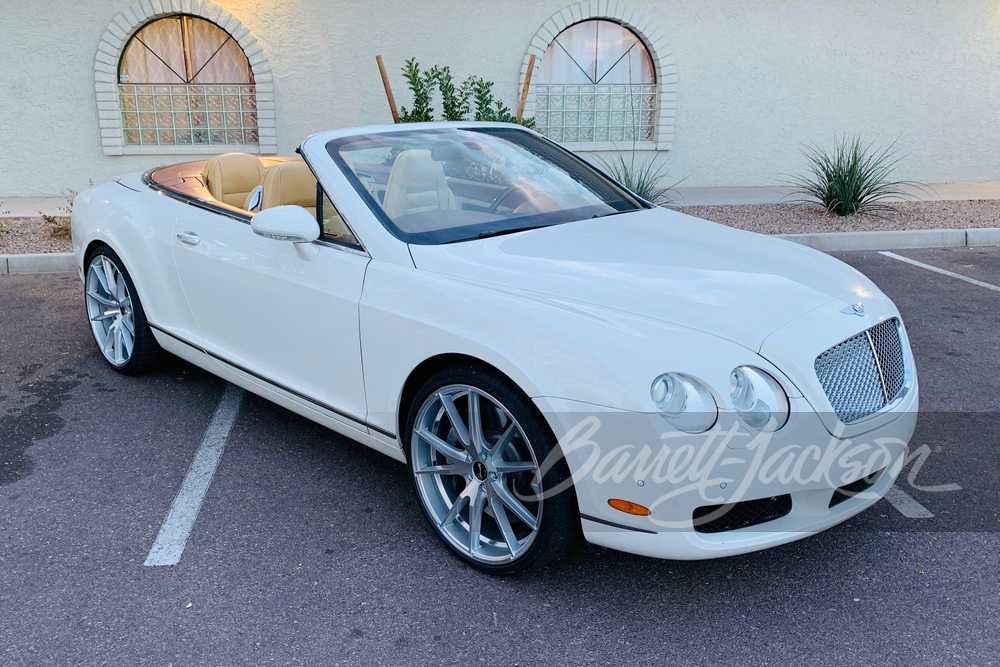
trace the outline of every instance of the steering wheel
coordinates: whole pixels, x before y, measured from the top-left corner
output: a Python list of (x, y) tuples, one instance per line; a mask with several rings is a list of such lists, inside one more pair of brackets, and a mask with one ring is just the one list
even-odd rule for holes
[(493, 201), (486, 212), (491, 214), (495, 214), (501, 203), (512, 193), (521, 190), (520, 186), (514, 185), (509, 185), (501, 192), (498, 195)]

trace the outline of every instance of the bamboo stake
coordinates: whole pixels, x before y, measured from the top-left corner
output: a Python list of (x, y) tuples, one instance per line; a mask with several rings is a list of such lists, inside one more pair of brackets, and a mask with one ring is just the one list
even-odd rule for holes
[(535, 54), (531, 54), (529, 60), (525, 79), (521, 93), (517, 109), (516, 119), (519, 124), (522, 120), (533, 73), (536, 58)]
[(388, 103), (394, 123), (399, 123), (399, 116), (392, 92), (390, 84), (384, 64), (383, 59), (381, 55), (377, 55), (376, 58)]

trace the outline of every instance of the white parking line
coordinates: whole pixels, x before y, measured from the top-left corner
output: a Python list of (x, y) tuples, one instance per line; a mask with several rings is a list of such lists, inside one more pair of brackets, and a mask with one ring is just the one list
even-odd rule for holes
[(887, 251), (879, 251), (879, 254), (894, 259), (922, 268), (947, 276), (961, 280), (981, 287), (1000, 292), (1000, 286), (985, 282), (943, 269), (927, 264)]
[(934, 518), (934, 514), (929, 511), (917, 501), (897, 486), (894, 485), (889, 488), (884, 497), (891, 505), (907, 518), (916, 519)]
[(243, 390), (231, 384), (226, 387), (192, 463), (145, 562), (145, 566), (166, 566), (178, 564), (224, 450), (225, 444), (241, 405), (244, 394)]

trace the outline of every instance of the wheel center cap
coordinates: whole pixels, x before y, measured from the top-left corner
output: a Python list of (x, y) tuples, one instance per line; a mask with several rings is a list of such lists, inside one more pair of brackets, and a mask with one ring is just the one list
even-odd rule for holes
[(486, 466), (482, 461), (478, 461), (473, 464), (472, 469), (473, 473), (477, 479), (481, 481), (485, 481), (488, 475), (488, 471)]

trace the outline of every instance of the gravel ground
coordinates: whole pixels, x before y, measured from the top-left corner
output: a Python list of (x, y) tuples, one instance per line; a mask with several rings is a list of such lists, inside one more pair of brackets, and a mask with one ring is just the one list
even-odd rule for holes
[(0, 218), (0, 254), (54, 253), (73, 252), (70, 238), (60, 239), (52, 238), (52, 227), (39, 217), (28, 218)]
[(750, 231), (772, 234), (831, 232), (972, 228), (981, 227), (1000, 227), (1000, 200), (907, 202), (893, 204), (895, 211), (872, 215), (862, 215), (847, 217), (834, 216), (816, 204), (797, 204), (677, 207), (684, 213)]

